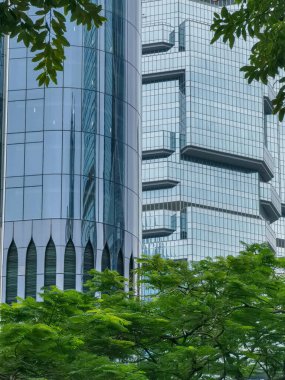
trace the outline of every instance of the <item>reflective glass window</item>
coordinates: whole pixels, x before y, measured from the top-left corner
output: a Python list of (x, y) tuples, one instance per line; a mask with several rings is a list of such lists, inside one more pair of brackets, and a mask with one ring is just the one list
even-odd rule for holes
[(42, 99), (38, 99), (36, 100), (32, 100), (26, 101), (26, 131), (39, 131), (43, 130), (43, 101)]
[(25, 102), (23, 101), (12, 101), (14, 102), (9, 102), (8, 107), (8, 133), (13, 133), (24, 132), (25, 130)]
[(53, 132), (46, 131), (44, 134), (44, 173), (48, 174), (52, 174), (61, 173), (62, 155), (62, 132), (52, 131)]
[(45, 121), (45, 130), (52, 130), (57, 129), (57, 130), (61, 129), (62, 125), (62, 99), (63, 89), (61, 88), (49, 88), (45, 90), (45, 111), (44, 115)]
[(8, 145), (7, 148), (7, 177), (12, 176), (22, 176), (24, 173), (24, 144), (16, 144), (12, 145)]
[(41, 218), (42, 210), (42, 187), (40, 186), (34, 186), (32, 187), (25, 187), (24, 190), (24, 219), (26, 220), (35, 219), (39, 219)]
[(35, 71), (34, 68), (37, 66), (38, 62), (32, 62), (32, 60), (33, 59), (29, 58), (27, 60), (27, 88), (37, 88), (39, 87), (38, 83), (37, 78), (40, 72), (39, 71)]
[(23, 216), (23, 188), (8, 188), (7, 190), (6, 188), (5, 207), (5, 217), (6, 221), (12, 221), (21, 220)]
[(61, 209), (61, 176), (46, 175), (43, 179), (43, 213), (42, 218), (59, 218), (61, 215), (60, 211)]
[(25, 174), (30, 175), (38, 175), (42, 173), (43, 148), (43, 143), (27, 143), (25, 146)]
[(27, 59), (24, 58), (20, 59), (10, 59), (9, 64), (9, 90), (13, 90), (24, 89), (26, 88), (26, 60)]
[(80, 88), (82, 83), (81, 80), (82, 80), (81, 75), (82, 69), (81, 71), (82, 57), (82, 49), (83, 48), (79, 47), (72, 46), (65, 50), (66, 59), (64, 63), (64, 87), (75, 87)]

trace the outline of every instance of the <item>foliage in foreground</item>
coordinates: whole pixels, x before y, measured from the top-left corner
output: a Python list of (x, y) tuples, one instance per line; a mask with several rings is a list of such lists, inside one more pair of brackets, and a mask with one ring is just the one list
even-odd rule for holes
[[(115, 272), (93, 273), (93, 279), (89, 281), (89, 292), (61, 291), (55, 288), (42, 294), (43, 302), (39, 303), (30, 298), (11, 305), (1, 305), (0, 357), (0, 379), (121, 379), (150, 380), (227, 379), (247, 379), (254, 373), (262, 371), (270, 379), (285, 378), (285, 346), (284, 342), (285, 298), (284, 259), (277, 258), (266, 245), (253, 245), (248, 247), (236, 257), (230, 256), (213, 261), (208, 258), (188, 268), (187, 263), (163, 260), (159, 256), (140, 260), (139, 275), (152, 294), (151, 298), (145, 300), (124, 292), (124, 279)], [(101, 299), (93, 294), (102, 294)]]
[(225, 7), (222, 8), (221, 13), (215, 13), (212, 28), (215, 34), (212, 43), (221, 38), (225, 42), (229, 44), (231, 48), (234, 46), (235, 38), (243, 38), (245, 41), (248, 37), (255, 38), (255, 42), (251, 50), (251, 54), (249, 60), (249, 64), (241, 68), (250, 84), (255, 79), (267, 85), (269, 78), (277, 78), (280, 83), (280, 88), (276, 98), (273, 102), (274, 106), (274, 113), (279, 113), (279, 119), (283, 120), (285, 113), (285, 79), (284, 75), (285, 63), (285, 1), (281, 0), (235, 0), (235, 3), (240, 7), (232, 13)]
[(57, 84), (57, 72), (63, 70), (63, 62), (65, 58), (64, 52), (64, 48), (69, 46), (69, 42), (66, 38), (66, 23), (68, 19), (78, 25), (85, 25), (89, 31), (93, 26), (98, 27), (106, 20), (100, 14), (102, 7), (91, 0), (6, 0), (0, 2), (0, 37), (7, 35), (17, 38), (18, 42), (23, 41), (24, 45), (34, 53), (34, 57), (32, 61), (37, 63), (35, 70), (41, 71), (38, 77), (39, 85), (47, 85), (52, 81)]

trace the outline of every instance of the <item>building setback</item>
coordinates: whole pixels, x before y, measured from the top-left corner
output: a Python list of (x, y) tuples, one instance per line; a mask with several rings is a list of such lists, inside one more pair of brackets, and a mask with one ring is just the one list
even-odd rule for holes
[(267, 241), (277, 253), (284, 256), (284, 220), (282, 216), (284, 198), (284, 132), (272, 114), (271, 101), (274, 96), (274, 88), (254, 82), (249, 86), (239, 68), (247, 63), (252, 41), (237, 40), (233, 51), (220, 41), (210, 46), (211, 35), (210, 28), (214, 12), (220, 10), (220, 5), (227, 1), (161, 0), (143, 0), (142, 17), (143, 63), (142, 120), (143, 244), (143, 252), (147, 254), (159, 253), (168, 258), (195, 261), (210, 256), (214, 257), (237, 253), (242, 248), (241, 241), (248, 243)]
[(2, 125), (2, 156), (4, 160), (0, 171), (3, 183), (2, 200), (5, 209), (2, 215), (2, 301), (11, 302), (16, 297), (35, 296), (43, 286), (57, 285), (61, 289), (82, 289), (85, 273), (92, 268), (101, 269), (109, 268), (116, 269), (127, 277), (140, 248), (140, 185), (140, 61), (140, 2), (132, 0), (102, 0), (102, 4), (108, 21), (100, 28), (88, 32), (72, 23), (68, 25), (67, 37), (72, 46), (66, 49), (66, 60), (63, 73), (58, 74), (58, 85), (39, 89), (29, 51), (11, 39), (4, 49), (5, 69), (2, 69), (2, 78), (8, 77), (3, 93), (7, 106), (7, 115)]

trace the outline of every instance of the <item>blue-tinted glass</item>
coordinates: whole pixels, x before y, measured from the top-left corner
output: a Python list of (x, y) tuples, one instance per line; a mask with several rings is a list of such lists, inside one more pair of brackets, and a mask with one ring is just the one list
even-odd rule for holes
[(30, 100), (26, 102), (26, 131), (42, 131), (43, 129), (43, 104), (44, 106), (43, 100)]

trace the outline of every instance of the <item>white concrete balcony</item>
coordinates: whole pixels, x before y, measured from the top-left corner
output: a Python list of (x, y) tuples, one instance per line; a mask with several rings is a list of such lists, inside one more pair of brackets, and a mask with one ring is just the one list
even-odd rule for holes
[(165, 23), (161, 23), (155, 24), (144, 25), (142, 31), (142, 54), (148, 54), (154, 52), (159, 52), (166, 51), (170, 49), (174, 46), (175, 42), (175, 34), (174, 29), (172, 26)]
[(160, 189), (171, 188), (175, 186), (180, 182), (179, 171), (177, 165), (166, 161), (164, 162), (150, 162), (144, 161), (142, 168), (142, 187), (143, 191), (150, 190), (155, 190)]
[(170, 156), (175, 151), (176, 145), (176, 133), (172, 132), (161, 130), (163, 131), (151, 132), (143, 133), (142, 142), (142, 158), (145, 159), (161, 158)]
[(177, 226), (177, 218), (176, 214), (171, 211), (165, 210), (157, 210), (153, 211), (149, 211), (143, 212), (142, 224), (143, 228), (143, 238), (160, 237), (171, 235), (176, 230)]
[(260, 202), (261, 206), (264, 210), (270, 222), (271, 223), (277, 220), (281, 217), (281, 200), (274, 187), (269, 183), (260, 182)]

